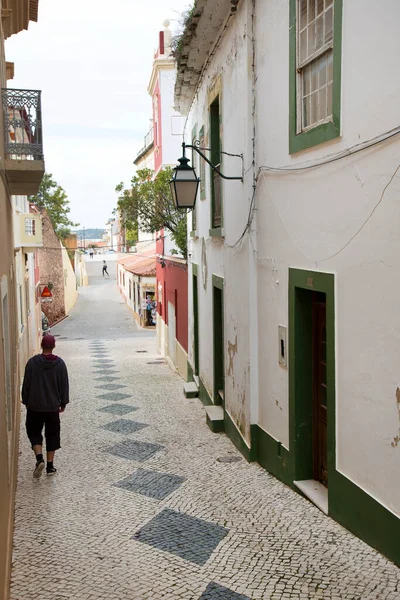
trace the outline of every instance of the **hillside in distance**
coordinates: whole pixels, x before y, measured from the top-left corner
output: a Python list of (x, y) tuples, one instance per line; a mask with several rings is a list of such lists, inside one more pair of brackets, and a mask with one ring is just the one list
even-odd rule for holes
[(85, 230), (81, 229), (76, 230), (72, 231), (78, 236), (78, 239), (85, 237), (85, 239), (97, 239), (101, 240), (105, 232), (105, 229), (95, 228), (85, 228)]

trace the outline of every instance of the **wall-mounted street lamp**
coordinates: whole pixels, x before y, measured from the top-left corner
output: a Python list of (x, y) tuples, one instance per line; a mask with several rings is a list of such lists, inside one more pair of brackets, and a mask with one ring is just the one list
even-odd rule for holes
[(198, 188), (200, 181), (193, 167), (189, 166), (189, 160), (185, 155), (186, 148), (193, 149), (205, 160), (218, 175), (224, 179), (231, 180), (238, 180), (243, 181), (243, 177), (234, 177), (226, 176), (216, 167), (209, 160), (199, 149), (196, 145), (189, 145), (183, 142), (182, 147), (183, 153), (182, 157), (178, 159), (179, 165), (174, 168), (174, 173), (170, 183), (173, 200), (177, 209), (193, 209), (195, 205)]

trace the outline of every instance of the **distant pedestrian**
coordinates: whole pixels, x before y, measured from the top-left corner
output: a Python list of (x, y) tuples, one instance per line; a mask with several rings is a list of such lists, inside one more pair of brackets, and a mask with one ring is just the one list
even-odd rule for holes
[(90, 253), (90, 258), (93, 259), (93, 250), (91, 250)]
[(47, 465), (46, 469), (47, 475), (54, 475), (57, 471), (53, 464), (55, 451), (60, 448), (60, 413), (64, 412), (66, 406), (69, 402), (69, 385), (67, 367), (61, 358), (53, 354), (55, 346), (55, 338), (51, 335), (44, 335), (42, 341), (42, 354), (34, 355), (26, 364), (22, 390), (22, 402), (27, 407), (26, 422), (26, 431), (36, 458), (36, 465), (32, 476), (36, 479), (40, 477), (45, 466), (42, 448), (43, 440), (42, 431), (45, 426), (45, 432), (47, 459)]
[(105, 260), (103, 260), (102, 272), (103, 278), (105, 273), (109, 276), (109, 274), (107, 268), (107, 264)]

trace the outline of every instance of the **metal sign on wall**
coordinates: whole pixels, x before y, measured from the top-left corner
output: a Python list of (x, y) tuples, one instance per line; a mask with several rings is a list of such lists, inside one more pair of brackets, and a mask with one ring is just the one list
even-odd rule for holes
[(41, 301), (44, 302), (51, 302), (53, 301), (53, 297), (51, 292), (48, 286), (45, 286), (42, 291), (41, 294)]

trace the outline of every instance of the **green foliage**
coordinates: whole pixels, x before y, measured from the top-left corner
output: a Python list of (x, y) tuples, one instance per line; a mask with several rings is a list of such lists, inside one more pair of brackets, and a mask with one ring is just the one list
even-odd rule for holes
[(185, 34), (188, 29), (195, 29), (192, 24), (192, 19), (196, 14), (196, 6), (197, 2), (194, 0), (191, 6), (185, 9), (182, 13), (178, 19), (178, 26), (179, 24), (178, 32), (172, 37), (171, 44), (172, 55), (179, 61), (183, 47), (183, 42)]
[(134, 246), (136, 243), (138, 239), (138, 229), (137, 225), (135, 226), (131, 226), (130, 228), (126, 227), (126, 245), (129, 246)]
[(29, 198), (30, 202), (34, 204), (39, 208), (45, 209), (51, 221), (57, 236), (62, 240), (72, 233), (70, 228), (79, 225), (74, 223), (69, 219), (68, 214), (70, 212), (69, 203), (66, 193), (63, 188), (54, 181), (51, 173), (45, 173), (39, 188), (38, 194)]
[(181, 210), (176, 209), (172, 199), (169, 182), (172, 176), (172, 169), (169, 167), (159, 172), (153, 179), (153, 171), (149, 169), (139, 170), (131, 180), (132, 188), (125, 190), (122, 182), (115, 189), (119, 193), (118, 208), (122, 217), (123, 224), (129, 229), (138, 229), (138, 222), (143, 231), (154, 233), (164, 228), (171, 232), (171, 236), (182, 256), (186, 258), (187, 254), (187, 213)]

